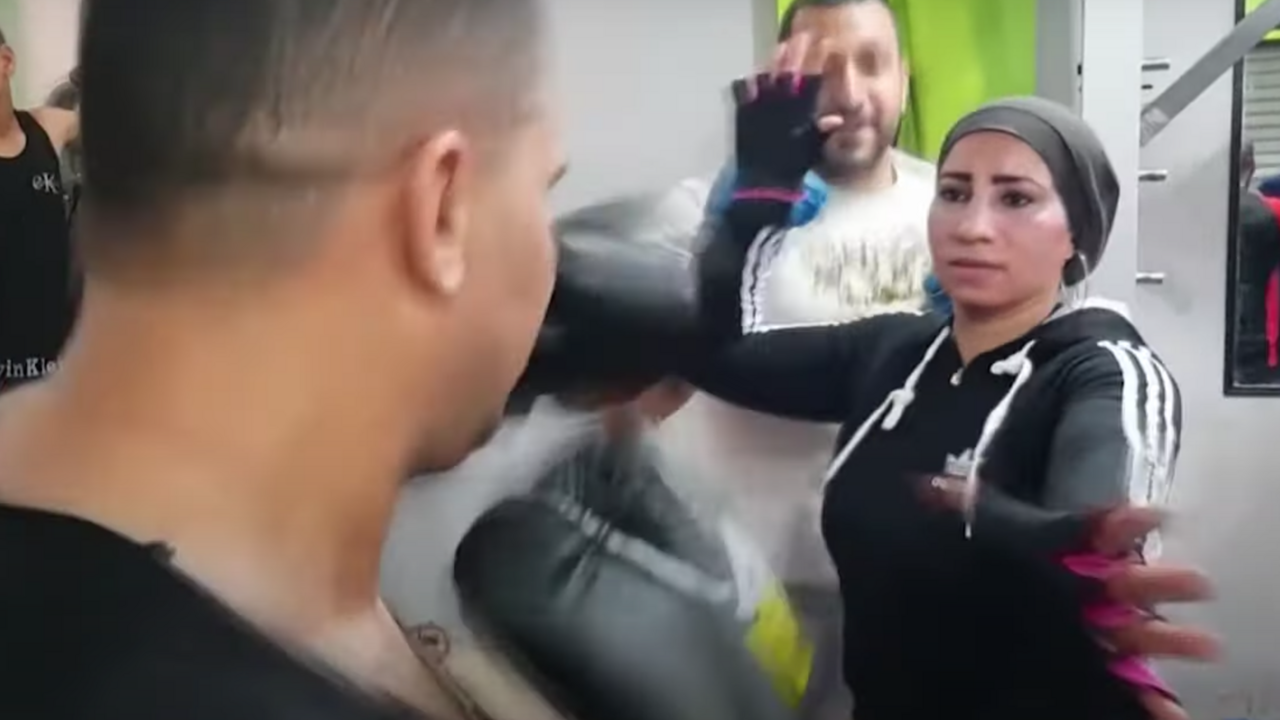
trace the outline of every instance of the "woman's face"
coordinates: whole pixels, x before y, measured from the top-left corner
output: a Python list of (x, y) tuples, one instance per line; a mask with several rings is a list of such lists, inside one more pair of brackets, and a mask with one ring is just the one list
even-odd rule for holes
[(979, 132), (964, 137), (954, 146), (939, 171), (937, 191), (929, 217), (929, 240), (936, 276), (960, 312), (988, 314), (1057, 296), (1064, 266), (1074, 253), (1066, 213), (1046, 164), (1032, 148), (1013, 136), (998, 132)]

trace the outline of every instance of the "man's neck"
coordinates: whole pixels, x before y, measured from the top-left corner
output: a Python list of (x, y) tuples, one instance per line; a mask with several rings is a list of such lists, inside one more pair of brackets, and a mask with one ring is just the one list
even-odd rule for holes
[[(132, 323), (103, 322), (88, 312), (54, 379), (30, 392), (25, 459), (4, 469), (27, 475), (35, 486), (17, 494), (39, 505), (89, 518), (143, 542), (161, 541), (174, 546), (176, 564), (248, 617), (283, 636), (306, 636), (377, 608), (379, 559), (402, 475), (405, 440), (386, 430), (404, 423), (386, 413), (357, 412), (343, 397), (355, 373), (333, 372), (327, 382), (314, 382), (316, 367), (330, 365), (324, 358), (301, 355), (282, 337), (273, 341), (263, 327), (235, 327), (207, 317), (188, 334), (165, 322), (163, 331)], [(0, 434), (0, 450), (8, 449), (15, 433)]]
[(963, 362), (966, 365), (978, 356), (1007, 344), (1025, 335), (1042, 323), (1051, 315), (1058, 302), (1055, 296), (1032, 299), (1013, 308), (993, 313), (970, 313), (957, 305), (953, 325), (955, 341)]
[(892, 155), (892, 150), (888, 150), (873, 166), (845, 175), (832, 175), (824, 178), (832, 186), (861, 193), (871, 193), (881, 191), (893, 187), (897, 180)]
[(13, 135), (21, 133), (21, 129), (19, 125), (16, 112), (11, 99), (7, 98), (0, 102), (0, 138), (8, 138)]

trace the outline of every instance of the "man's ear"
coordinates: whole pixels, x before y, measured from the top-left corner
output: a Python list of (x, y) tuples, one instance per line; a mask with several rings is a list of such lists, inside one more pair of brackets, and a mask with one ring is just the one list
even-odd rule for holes
[(12, 79), (16, 73), (17, 67), (17, 60), (16, 55), (10, 46), (6, 45), (0, 45), (0, 66), (2, 66), (6, 79)]
[(421, 145), (412, 159), (404, 200), (407, 212), (406, 247), (410, 271), (430, 292), (447, 297), (458, 293), (465, 279), (466, 263), (465, 241), (470, 225), (470, 207), (473, 191), (473, 152), (465, 136), (460, 132), (451, 130), (437, 135)]

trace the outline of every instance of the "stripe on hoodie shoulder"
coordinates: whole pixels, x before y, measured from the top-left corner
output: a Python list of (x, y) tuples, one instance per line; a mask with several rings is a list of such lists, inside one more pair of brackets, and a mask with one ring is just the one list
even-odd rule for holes
[(1178, 390), (1171, 374), (1148, 347), (1127, 341), (1108, 341), (1098, 341), (1098, 346), (1109, 352), (1119, 367), (1122, 376), (1121, 427), (1129, 449), (1128, 481), (1130, 501), (1136, 505), (1163, 505), (1169, 501), (1179, 440), (1178, 413)]

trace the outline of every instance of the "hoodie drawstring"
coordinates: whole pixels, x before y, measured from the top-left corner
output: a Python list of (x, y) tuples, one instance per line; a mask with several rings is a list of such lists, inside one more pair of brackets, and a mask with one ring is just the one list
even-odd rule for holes
[(901, 388), (892, 391), (870, 416), (861, 424), (841, 449), (829, 466), (822, 483), (823, 492), (836, 475), (852, 453), (861, 443), (870, 432), (875, 423), (887, 414), (882, 425), (882, 429), (889, 431), (894, 429), (900, 421), (907, 408), (915, 399), (915, 388), (926, 367), (936, 355), (941, 346), (950, 335), (950, 328), (945, 326), (929, 347), (921, 360), (912, 371)]
[[(1029, 356), (1036, 340), (1030, 340), (1018, 352), (992, 364), (991, 369), (992, 375), (1014, 375), (1013, 383), (986, 418), (978, 441), (973, 450), (973, 461), (965, 480), (965, 497), (966, 537), (972, 537), (973, 516), (979, 487), (980, 466), (985, 455), (1006, 418), (1015, 396), (1031, 376), (1034, 366)], [(879, 422), (881, 430), (890, 431), (895, 429), (916, 396), (915, 390), (925, 370), (943, 344), (950, 336), (950, 327), (941, 330), (901, 387), (892, 391), (847, 440), (829, 466), (822, 483), (823, 492), (862, 442)]]
[(966, 537), (972, 537), (974, 513), (979, 487), (979, 475), (980, 467), (990, 446), (1007, 416), (1009, 408), (1018, 392), (1030, 377), (1035, 367), (1028, 355), (1035, 344), (1035, 340), (1030, 340), (1017, 353), (993, 364), (990, 371), (995, 375), (1014, 375), (1015, 379), (1006, 393), (988, 415), (984, 422), (982, 432), (974, 449), (973, 461), (965, 480), (964, 506), (966, 521)]

